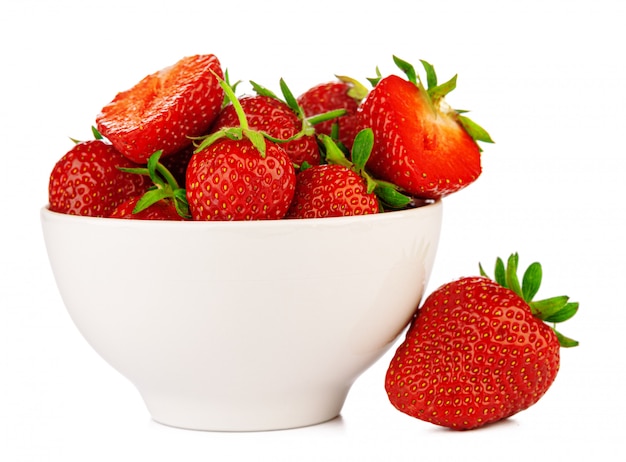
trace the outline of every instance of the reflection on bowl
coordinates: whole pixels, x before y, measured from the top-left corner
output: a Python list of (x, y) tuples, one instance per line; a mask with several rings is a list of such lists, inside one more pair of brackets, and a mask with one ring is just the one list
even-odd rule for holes
[(125, 220), (70, 216), (41, 209), (42, 227), (52, 269), (67, 311), (86, 340), (110, 364), (138, 388), (154, 420), (171, 426), (208, 430), (241, 431), (291, 428), (323, 422), (338, 416), (353, 382), (391, 347), (409, 321), (421, 298), (433, 265), (441, 227), (442, 203), (437, 202), (415, 209), (358, 217), (246, 222), (176, 222)]

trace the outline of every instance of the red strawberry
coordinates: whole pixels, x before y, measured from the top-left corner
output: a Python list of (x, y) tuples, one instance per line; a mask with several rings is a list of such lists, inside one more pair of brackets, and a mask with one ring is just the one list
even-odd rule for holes
[[(264, 132), (277, 139), (286, 140), (300, 133), (302, 129), (302, 122), (294, 111), (284, 102), (275, 97), (264, 95), (246, 96), (242, 97), (238, 100), (245, 113), (250, 128)], [(316, 165), (320, 163), (320, 155), (318, 145), (313, 135), (305, 135), (299, 138), (280, 144), (295, 164), (300, 165), (306, 161), (311, 165)], [(221, 111), (211, 131), (215, 131), (228, 127), (239, 127), (239, 118), (233, 106), (229, 105)]]
[(357, 110), (362, 99), (367, 95), (368, 91), (364, 86), (355, 80), (344, 76), (338, 76), (338, 80), (317, 85), (311, 88), (299, 96), (297, 100), (307, 118), (338, 109), (346, 109), (346, 114), (338, 118), (320, 123), (315, 125), (315, 131), (319, 134), (332, 135), (333, 125), (338, 124), (338, 140), (345, 146), (347, 150), (351, 150), (354, 139), (357, 133)]
[(103, 108), (96, 120), (99, 131), (122, 153), (137, 163), (144, 163), (157, 150), (163, 150), (164, 157), (180, 150), (191, 143), (190, 137), (197, 137), (205, 134), (220, 110), (223, 99), (223, 93), (216, 76), (223, 77), (223, 73), (218, 60), (213, 54), (185, 57), (172, 66), (145, 77), (131, 89), (120, 93), (107, 105)]
[(220, 79), (220, 83), (238, 116), (238, 125), (223, 128), (207, 137), (200, 143), (189, 164), (186, 177), (187, 197), (193, 220), (248, 220), (281, 219), (286, 213), (294, 193), (295, 185), (295, 170), (291, 160), (285, 151), (277, 144), (266, 139), (264, 133), (253, 130), (249, 127), (246, 115), (231, 87)]
[(295, 195), (286, 218), (319, 218), (370, 214), (379, 212), (376, 196), (373, 192), (368, 193), (365, 180), (348, 167), (334, 164), (325, 164), (311, 167), (301, 172), (297, 176)]
[(318, 135), (325, 149), (325, 159), (327, 163), (307, 168), (299, 172), (296, 178), (296, 188), (293, 200), (286, 216), (288, 218), (316, 218), (346, 216), (370, 214), (382, 211), (384, 206), (399, 208), (406, 207), (411, 199), (402, 195), (390, 184), (378, 182), (365, 172), (364, 167), (370, 154), (373, 143), (373, 135), (371, 129), (365, 129), (356, 135), (351, 153), (352, 161), (348, 160), (341, 149), (329, 135)]
[(187, 169), (187, 196), (193, 220), (255, 220), (284, 218), (295, 190), (295, 171), (291, 161), (283, 149), (275, 143), (267, 141), (264, 155), (249, 139), (234, 140), (227, 138), (222, 138), (194, 154)]
[(377, 177), (394, 183), (409, 193), (418, 197), (436, 199), (455, 192), (475, 181), (481, 173), (481, 151), (476, 141), (493, 142), (486, 131), (466, 117), (446, 104), (444, 97), (456, 87), (456, 76), (439, 86), (434, 69), (429, 63), (422, 61), (427, 74), (428, 89), (424, 87), (411, 65), (395, 57), (396, 64), (406, 73), (408, 80), (393, 75), (380, 79), (359, 108), (359, 128), (370, 127), (374, 130), (375, 144), (368, 167)]
[(78, 143), (57, 162), (52, 171), (49, 182), (49, 210), (68, 214), (103, 217), (108, 216), (116, 207), (130, 196), (141, 194), (149, 187), (149, 181), (144, 177), (120, 171), (118, 167), (133, 167), (137, 166), (121, 154), (112, 145), (100, 140), (93, 140)]
[(180, 188), (174, 175), (159, 161), (163, 152), (159, 150), (150, 157), (145, 168), (121, 168), (122, 171), (129, 173), (149, 176), (153, 184), (143, 195), (131, 197), (121, 204), (110, 214), (108, 218), (118, 218), (144, 220), (183, 220), (190, 218), (185, 189)]
[(137, 204), (141, 199), (141, 196), (135, 196), (127, 200), (118, 206), (109, 216), (109, 218), (131, 219), (142, 220), (168, 220), (181, 221), (185, 219), (178, 214), (175, 206), (171, 202), (167, 202), (163, 200), (157, 202), (138, 212), (134, 212)]
[(578, 310), (578, 303), (569, 303), (567, 297), (556, 297), (541, 301), (532, 301), (541, 283), (541, 266), (535, 262), (525, 272), (521, 288), (517, 276), (518, 255), (509, 257), (507, 269), (499, 258), (496, 267), (496, 282), (485, 276), (481, 268), (481, 277), (466, 277), (444, 285), (430, 295), (419, 310), (388, 368), (385, 385), (391, 403), (402, 412), (425, 421), (459, 430), (474, 428), (509, 417), (533, 405), (544, 395), (555, 379), (560, 363), (559, 346), (574, 346), (578, 343), (561, 335), (543, 321), (554, 323), (569, 319)]

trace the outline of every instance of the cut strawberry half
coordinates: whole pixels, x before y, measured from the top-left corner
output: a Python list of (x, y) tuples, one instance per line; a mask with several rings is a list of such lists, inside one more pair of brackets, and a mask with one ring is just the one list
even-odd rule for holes
[(164, 157), (176, 152), (191, 144), (191, 138), (205, 134), (219, 112), (224, 96), (223, 91), (218, 82), (218, 77), (223, 79), (223, 72), (216, 56), (209, 54), (185, 57), (172, 66), (161, 70), (146, 77), (130, 89), (117, 94), (111, 103), (106, 105), (96, 119), (98, 130), (124, 155), (134, 162), (143, 163), (157, 150), (162, 150)]

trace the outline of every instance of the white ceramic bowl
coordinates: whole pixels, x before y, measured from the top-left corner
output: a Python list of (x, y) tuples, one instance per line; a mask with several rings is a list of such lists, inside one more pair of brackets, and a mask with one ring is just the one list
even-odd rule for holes
[(242, 431), (280, 429), (311, 425), (337, 417), (353, 382), (391, 347), (411, 318), (422, 297), (434, 262), (441, 226), (442, 204), (438, 202), (417, 209), (360, 217), (244, 222), (165, 222), (78, 217), (41, 210), (43, 232), (53, 273), (66, 308), (82, 335), (102, 357), (137, 387), (153, 419), (171, 426), (207, 430)]

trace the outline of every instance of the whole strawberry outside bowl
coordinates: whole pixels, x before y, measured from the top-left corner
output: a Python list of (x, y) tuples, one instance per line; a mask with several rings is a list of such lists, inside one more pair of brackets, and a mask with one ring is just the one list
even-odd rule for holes
[(176, 427), (221, 431), (253, 431), (292, 428), (324, 422), (339, 415), (352, 383), (391, 347), (409, 322), (424, 293), (438, 246), (442, 214), (440, 200), (417, 208), (364, 216), (315, 219), (213, 222), (151, 221), (85, 217), (52, 212), (45, 206), (40, 213), (49, 259), (59, 290), (71, 318), (86, 340), (106, 361), (137, 387), (154, 421)]

